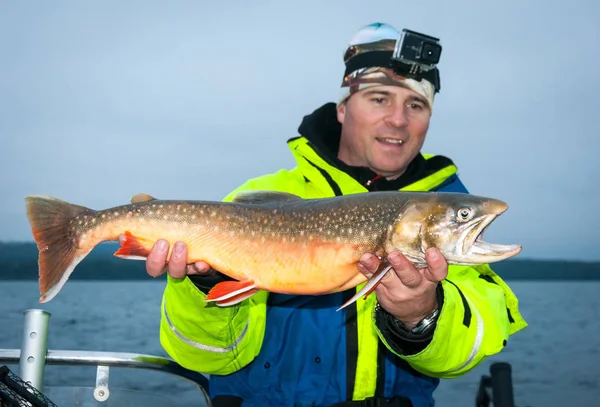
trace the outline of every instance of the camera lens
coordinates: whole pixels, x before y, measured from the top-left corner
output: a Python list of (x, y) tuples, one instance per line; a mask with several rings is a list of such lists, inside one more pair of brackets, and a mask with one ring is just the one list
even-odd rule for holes
[(439, 62), (441, 51), (441, 47), (437, 44), (428, 43), (424, 43), (422, 47), (421, 58), (423, 61), (427, 61), (428, 63), (435, 64)]

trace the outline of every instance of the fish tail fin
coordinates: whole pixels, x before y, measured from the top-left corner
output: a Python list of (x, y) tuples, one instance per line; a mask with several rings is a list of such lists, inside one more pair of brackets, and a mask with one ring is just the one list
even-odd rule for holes
[(26, 204), (26, 213), (30, 224), (33, 237), (39, 250), (38, 265), (39, 269), (40, 303), (50, 301), (61, 289), (78, 263), (82, 261), (98, 242), (94, 242), (83, 248), (79, 247), (79, 233), (73, 228), (73, 220), (81, 214), (93, 215), (97, 212), (85, 207), (72, 204), (53, 197), (45, 196), (29, 196), (25, 198)]

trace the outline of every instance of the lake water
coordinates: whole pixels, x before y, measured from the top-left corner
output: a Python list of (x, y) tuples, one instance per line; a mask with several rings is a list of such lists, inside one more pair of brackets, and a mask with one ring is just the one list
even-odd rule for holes
[[(530, 326), (514, 336), (502, 353), (489, 359), (464, 377), (443, 381), (436, 393), (437, 407), (460, 407), (473, 406), (476, 391), (481, 375), (489, 373), (489, 364), (494, 361), (506, 361), (512, 364), (515, 390), (515, 400), (518, 406), (544, 407), (557, 406), (579, 407), (600, 405), (600, 307), (600, 282), (593, 281), (535, 282), (514, 281), (509, 283), (520, 299), (521, 309)], [(133, 352), (167, 356), (160, 346), (158, 335), (160, 299), (164, 285), (160, 282), (92, 282), (72, 281), (66, 284), (59, 296), (48, 304), (37, 303), (37, 282), (0, 281), (0, 348), (18, 348), (21, 342), (23, 310), (31, 308), (42, 308), (52, 313), (48, 343), (49, 349), (62, 349)], [(178, 394), (182, 401), (200, 400), (193, 386), (164, 374), (126, 369), (111, 370), (111, 385), (122, 387), (150, 389), (157, 394)], [(94, 387), (96, 369), (53, 366), (46, 369), (45, 384), (51, 386), (72, 385)], [(10, 366), (17, 373), (17, 366)]]

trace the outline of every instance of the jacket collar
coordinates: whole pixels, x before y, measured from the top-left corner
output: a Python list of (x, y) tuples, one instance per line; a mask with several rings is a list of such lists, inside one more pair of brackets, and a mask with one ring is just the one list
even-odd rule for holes
[[(431, 189), (456, 172), (456, 168), (451, 160), (446, 157), (419, 154), (409, 165), (406, 172), (395, 180), (389, 181), (365, 167), (349, 166), (338, 159), (337, 154), (341, 133), (341, 125), (337, 119), (335, 103), (326, 103), (310, 114), (304, 117), (299, 127), (299, 136), (289, 139), (288, 145), (294, 156), (303, 175), (312, 182), (319, 183), (327, 182), (329, 188), (336, 194), (343, 194), (381, 190), (393, 190), (423, 188)], [(427, 180), (426, 185), (422, 185), (422, 180)]]

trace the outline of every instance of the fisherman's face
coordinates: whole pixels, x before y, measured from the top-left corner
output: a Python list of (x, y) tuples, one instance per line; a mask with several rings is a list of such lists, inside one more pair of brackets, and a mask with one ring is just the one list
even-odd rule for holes
[(397, 178), (405, 171), (408, 165), (421, 150), (430, 122), (431, 111), (426, 98), (409, 89), (396, 86), (374, 86), (360, 91), (350, 96), (337, 110), (337, 117), (342, 126), (342, 133), (338, 155), (339, 159), (349, 165), (356, 166), (364, 166), (389, 179)]

